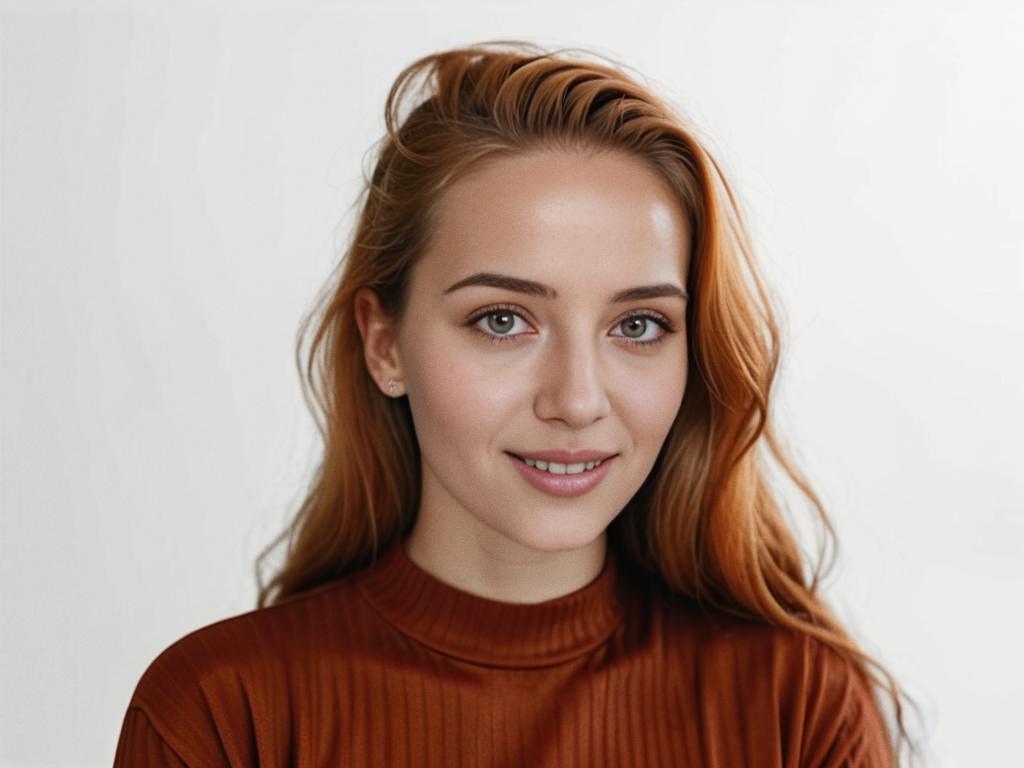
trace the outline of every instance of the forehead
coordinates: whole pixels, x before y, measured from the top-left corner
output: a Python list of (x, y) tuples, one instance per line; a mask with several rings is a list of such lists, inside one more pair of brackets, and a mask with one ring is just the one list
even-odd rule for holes
[(663, 178), (640, 159), (617, 153), (585, 154), (563, 150), (545, 150), (491, 160), (456, 181), (445, 193), (438, 206), (437, 229), (430, 249), (417, 269), (428, 284), (445, 286), (471, 272), (488, 271), (541, 280), (571, 295), (589, 283), (600, 284), (662, 280), (683, 283), (689, 246), (689, 232), (680, 202)]

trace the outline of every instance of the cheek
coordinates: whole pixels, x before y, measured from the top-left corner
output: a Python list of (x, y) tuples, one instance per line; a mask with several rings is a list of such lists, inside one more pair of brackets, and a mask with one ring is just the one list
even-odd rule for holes
[(476, 453), (500, 434), (503, 425), (511, 419), (519, 399), (519, 389), (515, 384), (516, 376), (513, 369), (492, 367), (482, 362), (480, 356), (467, 353), (464, 346), (425, 341), (414, 346), (405, 359), (409, 383), (410, 406), (421, 445), (426, 451), (431, 444), (443, 453)]
[(644, 448), (657, 451), (670, 430), (681, 406), (686, 380), (686, 362), (675, 360), (671, 365), (660, 366), (643, 374), (624, 377), (618, 388), (617, 408), (624, 422), (637, 441), (644, 443)]

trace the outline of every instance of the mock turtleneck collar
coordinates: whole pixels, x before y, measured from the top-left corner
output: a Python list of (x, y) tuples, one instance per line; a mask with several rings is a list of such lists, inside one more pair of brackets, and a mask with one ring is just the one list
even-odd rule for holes
[(612, 547), (608, 546), (604, 568), (594, 580), (574, 592), (539, 603), (523, 604), (498, 601), (471, 594), (442, 581), (420, 567), (409, 558), (400, 539), (396, 538), (372, 566), (362, 573), (357, 580), (360, 590), (381, 615), (401, 632), (440, 652), (469, 661), (490, 666), (521, 668), (550, 665), (578, 656), (601, 644), (623, 619), (628, 598), (624, 591), (620, 564)]

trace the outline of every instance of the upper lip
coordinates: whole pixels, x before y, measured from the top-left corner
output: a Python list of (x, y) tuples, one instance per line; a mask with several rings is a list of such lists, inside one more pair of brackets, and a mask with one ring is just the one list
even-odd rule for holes
[(534, 452), (517, 452), (512, 455), (527, 459), (563, 463), (567, 464), (587, 462), (606, 459), (617, 454), (608, 452), (589, 449), (575, 451), (561, 450)]

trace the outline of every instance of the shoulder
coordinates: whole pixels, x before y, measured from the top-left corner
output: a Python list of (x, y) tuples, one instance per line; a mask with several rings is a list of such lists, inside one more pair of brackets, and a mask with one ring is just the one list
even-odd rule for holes
[(891, 766), (889, 737), (873, 693), (873, 686), (853, 660), (827, 642), (803, 632), (698, 606), (694, 601), (674, 601), (666, 614), (683, 677), (682, 684), (696, 691), (700, 705), (728, 723), (742, 717), (760, 724), (786, 754), (799, 754), (799, 765), (832, 766)]
[(362, 606), (349, 579), (331, 582), (291, 597), (275, 605), (253, 610), (214, 622), (189, 632), (172, 643), (157, 655), (144, 672), (133, 697), (133, 703), (144, 703), (157, 690), (183, 685), (208, 684), (213, 680), (252, 668), (280, 662), (288, 656), (285, 652), (301, 649), (310, 650), (309, 644), (326, 637), (336, 639), (345, 633), (337, 631), (358, 622)]
[(684, 649), (686, 654), (706, 666), (741, 673), (771, 672), (776, 684), (787, 680), (793, 685), (804, 686), (814, 684), (831, 688), (844, 682), (854, 673), (855, 667), (847, 658), (828, 643), (805, 632), (774, 624), (761, 619), (743, 616), (701, 604), (690, 598), (674, 595), (662, 601), (662, 613), (666, 632), (676, 646)]
[(207, 764), (216, 757), (222, 759), (228, 742), (245, 743), (257, 727), (253, 720), (266, 713), (268, 707), (285, 706), (294, 693), (293, 688), (314, 676), (317, 663), (328, 656), (347, 657), (345, 651), (367, 621), (365, 602), (358, 598), (353, 580), (346, 578), (333, 581), (273, 605), (223, 619), (187, 633), (162, 650), (142, 673), (129, 703), (129, 711), (143, 713), (158, 735), (192, 764)]

